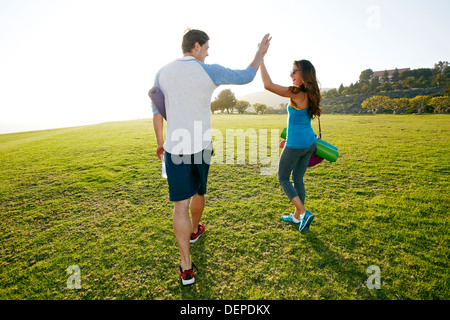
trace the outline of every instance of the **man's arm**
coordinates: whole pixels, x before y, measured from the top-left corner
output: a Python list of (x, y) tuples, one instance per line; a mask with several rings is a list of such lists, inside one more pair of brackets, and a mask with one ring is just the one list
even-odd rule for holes
[(263, 39), (261, 43), (258, 45), (258, 49), (254, 59), (251, 63), (246, 69), (242, 70), (235, 70), (229, 69), (217, 64), (210, 65), (199, 62), (211, 78), (216, 86), (227, 84), (246, 84), (252, 81), (256, 75), (257, 71), (262, 60), (264, 56), (267, 52), (271, 39), (268, 33)]
[(157, 147), (156, 154), (159, 159), (162, 160), (162, 156), (164, 155), (164, 147), (163, 149), (164, 141), (163, 129), (164, 125), (164, 120), (161, 114), (157, 113), (153, 115), (153, 124), (154, 130), (156, 137), (157, 143)]
[[(152, 100), (151, 105), (153, 113), (153, 126), (157, 142), (157, 147), (156, 154), (159, 159), (162, 160), (162, 156), (164, 155), (164, 147), (163, 149), (164, 141), (163, 129), (164, 127), (164, 119), (162, 115), (160, 113), (156, 106)], [(154, 86), (159, 87), (159, 76), (161, 71), (158, 71), (157, 75), (155, 77)]]

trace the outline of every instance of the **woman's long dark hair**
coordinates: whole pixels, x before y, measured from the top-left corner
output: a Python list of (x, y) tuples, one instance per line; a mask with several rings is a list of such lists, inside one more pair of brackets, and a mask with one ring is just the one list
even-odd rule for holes
[[(301, 60), (297, 61), (294, 61), (295, 65), (299, 68), (302, 78), (305, 82), (299, 87), (293, 86), (289, 87), (292, 93), (296, 94), (300, 92), (306, 92), (308, 96), (308, 100), (309, 106), (308, 113), (311, 119), (313, 119), (320, 116), (323, 110), (320, 107), (321, 95), (317, 80), (314, 66), (307, 60)], [(296, 106), (294, 101), (291, 98), (290, 102), (292, 106)]]

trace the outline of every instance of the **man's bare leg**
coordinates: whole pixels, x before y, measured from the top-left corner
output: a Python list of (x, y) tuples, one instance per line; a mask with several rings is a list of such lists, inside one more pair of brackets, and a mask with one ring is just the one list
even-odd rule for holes
[(180, 253), (181, 265), (182, 271), (186, 270), (191, 269), (191, 261), (189, 252), (190, 246), (190, 237), (192, 230), (191, 220), (189, 214), (189, 199), (185, 200), (174, 202), (173, 222), (173, 226)]
[(197, 233), (198, 231), (198, 226), (202, 216), (205, 205), (205, 197), (206, 196), (202, 195), (195, 194), (192, 199), (190, 206), (190, 210), (192, 218), (192, 228), (191, 232), (193, 233)]

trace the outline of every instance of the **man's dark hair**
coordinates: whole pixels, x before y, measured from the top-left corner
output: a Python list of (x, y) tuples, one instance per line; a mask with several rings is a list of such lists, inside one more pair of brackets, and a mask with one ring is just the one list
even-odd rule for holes
[(186, 53), (191, 51), (194, 46), (196, 42), (198, 42), (200, 46), (203, 46), (206, 42), (210, 40), (208, 36), (205, 32), (198, 30), (192, 29), (187, 32), (183, 37), (182, 46), (183, 53)]

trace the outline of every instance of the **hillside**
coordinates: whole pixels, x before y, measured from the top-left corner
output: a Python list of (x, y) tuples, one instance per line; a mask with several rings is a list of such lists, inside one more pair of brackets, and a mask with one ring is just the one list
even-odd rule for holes
[(358, 114), (371, 113), (371, 111), (367, 109), (363, 109), (361, 105), (363, 101), (373, 96), (378, 95), (386, 96), (392, 99), (395, 98), (412, 98), (421, 95), (434, 95), (442, 93), (443, 89), (437, 88), (420, 88), (422, 89), (402, 90), (390, 91), (386, 92), (372, 93), (363, 94), (345, 95), (329, 98), (323, 98), (321, 104), (323, 109), (325, 113), (350, 114)]
[[(362, 94), (358, 94), (334, 97), (331, 98), (323, 97), (321, 104), (325, 113), (357, 114), (366, 113), (371, 113), (371, 110), (363, 109), (361, 105), (363, 101), (375, 95), (384, 95), (393, 98), (399, 98), (403, 97), (412, 98), (419, 95), (430, 95), (441, 94), (443, 90), (442, 88), (420, 88), (422, 89), (400, 90), (385, 92)], [(250, 104), (258, 103), (262, 103), (275, 109), (279, 109), (281, 103), (288, 103), (289, 99), (278, 96), (268, 91), (261, 91), (238, 97), (237, 100), (244, 100), (250, 102)], [(251, 106), (246, 112), (253, 112), (254, 110)]]

